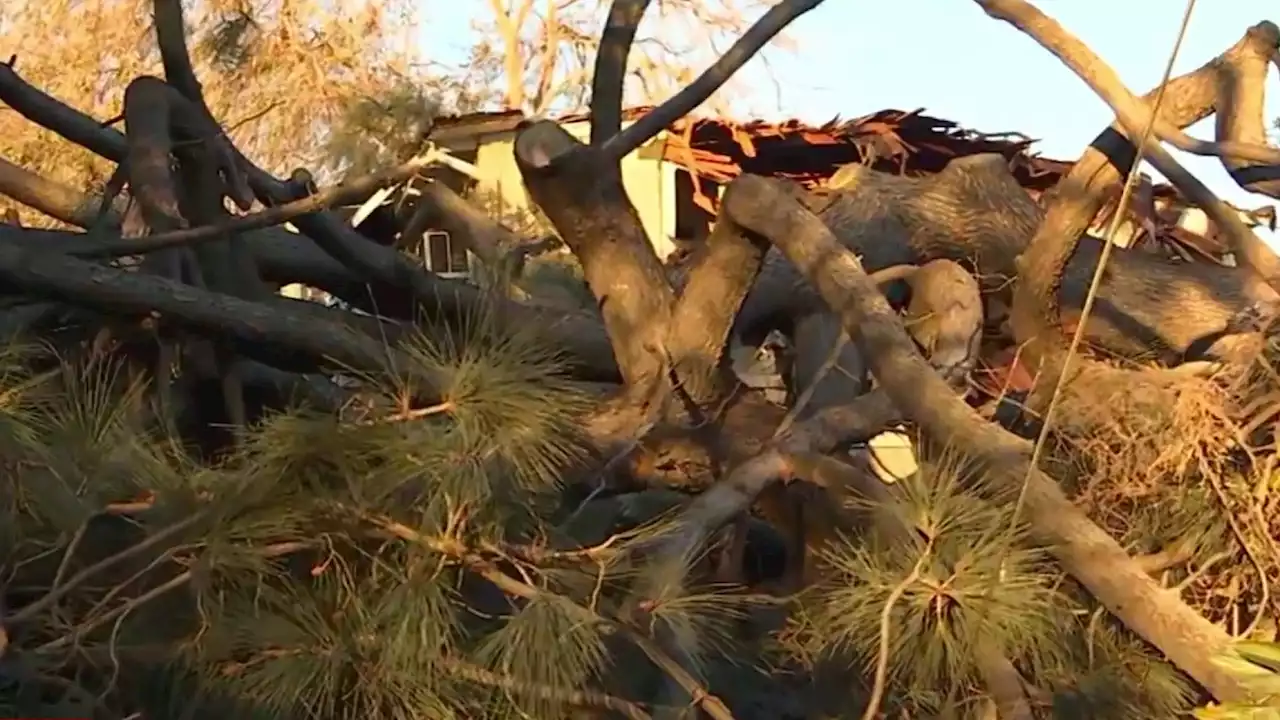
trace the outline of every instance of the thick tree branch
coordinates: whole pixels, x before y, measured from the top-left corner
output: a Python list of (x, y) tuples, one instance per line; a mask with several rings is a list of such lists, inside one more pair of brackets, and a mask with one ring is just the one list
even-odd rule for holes
[(115, 243), (105, 242), (88, 254), (75, 253), (82, 257), (114, 257), (144, 253), (197, 243), (212, 241), (229, 232), (238, 232), (269, 227), (291, 221), (301, 216), (326, 210), (412, 178), (435, 162), (435, 154), (427, 153), (394, 167), (345, 181), (302, 198), (253, 213), (230, 218), (218, 225), (207, 225), (159, 233), (141, 238), (123, 240)]
[[(1132, 95), (1109, 66), (1059, 24), (1023, 0), (976, 0), (988, 14), (1011, 24), (1046, 48), (1084, 80), (1116, 113), (1130, 137), (1137, 137), (1152, 121), (1152, 112), (1148, 105)], [(1280, 292), (1280, 257), (1272, 251), (1247, 227), (1236, 213), (1159, 146), (1153, 144), (1144, 149), (1147, 159), (1186, 196), (1205, 211), (1219, 228), (1226, 232), (1235, 253)], [(1268, 24), (1271, 32), (1276, 26)], [(1251, 33), (1262, 31), (1252, 28)]]
[[(768, 11), (718, 62), (678, 95), (624, 131), (620, 130), (622, 93), (627, 55), (648, 0), (615, 0), (604, 32), (593, 85), (591, 146), (583, 146), (556, 125), (538, 122), (525, 128), (516, 139), (516, 158), (531, 194), (582, 262), (587, 281), (600, 304), (621, 368), (629, 386), (647, 385), (641, 380), (666, 371), (667, 358), (672, 357), (680, 368), (686, 369), (685, 350), (699, 354), (695, 379), (680, 377), (699, 402), (715, 394), (715, 383), (708, 384), (709, 348), (680, 348), (680, 353), (670, 352), (674, 297), (621, 182), (620, 159), (700, 104), (792, 20), (816, 6), (821, 0), (786, 0)], [(711, 313), (688, 304), (683, 324)], [(730, 297), (718, 310), (731, 313), (740, 305), (741, 297)], [(696, 303), (716, 294), (689, 286)], [(748, 266), (743, 278), (749, 287), (756, 271)], [(724, 317), (714, 322), (716, 331), (730, 320)], [(691, 342), (682, 329), (678, 343)], [(717, 362), (722, 348), (715, 348)], [(698, 276), (713, 276), (712, 270)]]
[(190, 112), (184, 113), (198, 119), (200, 125), (206, 127), (211, 134), (202, 139), (217, 151), (221, 177), (226, 186), (226, 193), (242, 211), (251, 207), (253, 197), (240, 165), (243, 158), (234, 148), (205, 102), (201, 85), (195, 73), (186, 44), (186, 31), (181, 0), (154, 0), (154, 15), (157, 40), (168, 85), (190, 104)]
[[(980, 155), (954, 159), (939, 173), (914, 179), (858, 167), (852, 172), (851, 187), (807, 200), (844, 246), (859, 256), (869, 270), (946, 258), (968, 266), (982, 285), (992, 325), (1002, 320), (1000, 308), (1029, 284), (1043, 279), (1039, 274), (1019, 275), (1017, 259), (1033, 242), (1072, 240), (1074, 249), (1066, 255), (1066, 271), (1052, 298), (1062, 308), (1054, 323), (1076, 319), (1097, 266), (1103, 244), (1093, 237), (1047, 233), (1053, 222), (1083, 219), (1079, 232), (1083, 233), (1093, 215), (1077, 215), (1080, 204), (1051, 203), (1047, 216), (1010, 174), (1007, 161), (1000, 155)], [(1280, 300), (1276, 292), (1248, 270), (1207, 263), (1174, 263), (1146, 251), (1112, 254), (1091, 317), (1087, 320), (1085, 340), (1092, 346), (1126, 357), (1158, 358), (1161, 362), (1177, 364), (1189, 356), (1204, 355), (1215, 337), (1222, 335), (1237, 312), (1256, 303), (1269, 304)], [(767, 326), (772, 318), (814, 301), (814, 291), (791, 264), (775, 250), (766, 260), (766, 267), (739, 314), (740, 329)], [(1054, 194), (1069, 194), (1072, 203), (1093, 202), (1094, 196), (1076, 191), (1096, 183), (1117, 181), (1118, 175), (1100, 152), (1090, 152), (1081, 162), (1082, 179), (1060, 184)], [(1212, 80), (1203, 88), (1206, 98), (1212, 98)], [(1170, 95), (1171, 107), (1189, 107)]]
[[(298, 236), (276, 228), (246, 232), (245, 237), (268, 282), (277, 286), (300, 283), (324, 290), (365, 311), (412, 320), (409, 304), (404, 298), (383, 292), (380, 298), (373, 295), (373, 289), (313, 244), (299, 241)], [(587, 379), (607, 381), (616, 380), (617, 374), (609, 345), (595, 317), (585, 314), (546, 311), (509, 303), (498, 308), (500, 313), (518, 323), (546, 328), (559, 345), (566, 348), (576, 369)], [(46, 250), (83, 258), (104, 256), (103, 246), (126, 246), (131, 242), (144, 242), (150, 238), (119, 239), (119, 217), (108, 217), (112, 235), (107, 237), (53, 230), (0, 228), (0, 243), (8, 243), (27, 250)], [(80, 215), (79, 208), (101, 207), (101, 200), (47, 180), (27, 170), (13, 166), (13, 173), (0, 176), (12, 180), (14, 186), (36, 188), (38, 192), (22, 191), (38, 211), (87, 228), (95, 218)], [(428, 309), (430, 317), (457, 320), (489, 301), (475, 287), (457, 281), (438, 279), (434, 305)], [(397, 339), (405, 334), (405, 328), (369, 317), (316, 307), (330, 319), (358, 327), (372, 337)]]
[[(442, 182), (430, 181), (422, 185), (418, 211), (422, 213), (418, 224), (439, 228), (464, 241), (481, 262), (493, 267), (500, 265), (508, 252), (523, 244), (523, 240), (517, 235), (489, 217)], [(411, 230), (406, 228), (405, 234), (410, 234)], [(409, 240), (418, 240), (415, 236)]]
[[(835, 498), (841, 497), (850, 481), (859, 494), (876, 500), (875, 489), (848, 472), (831, 472), (833, 465), (813, 460), (853, 443), (864, 442), (903, 420), (882, 388), (860, 396), (853, 394), (861, 387), (860, 378), (824, 385), (821, 368), (800, 373), (805, 378), (794, 386), (803, 390), (783, 424), (778, 426), (772, 439), (691, 503), (682, 517), (681, 532), (667, 539), (661, 557), (687, 559), (708, 536), (732, 518), (747, 511), (767, 490), (800, 477), (827, 490)], [(948, 260), (936, 260), (917, 270), (894, 267), (872, 274), (871, 281), (879, 284), (909, 276), (915, 289), (909, 314), (914, 322), (911, 331), (917, 342), (931, 353), (929, 363), (954, 385), (960, 385), (976, 357), (976, 345), (981, 333), (983, 318), (977, 283), (962, 268)], [(830, 336), (819, 352), (828, 359), (844, 357), (832, 353)], [(737, 227), (727, 212), (721, 212), (720, 225)], [(762, 237), (738, 227), (738, 232), (762, 242)], [(817, 400), (817, 412), (805, 413), (806, 406)], [(808, 416), (805, 420), (789, 427), (788, 420)]]
[(127, 148), (124, 134), (112, 128), (102, 126), (98, 122), (39, 90), (22, 79), (10, 64), (0, 63), (0, 100), (27, 119), (75, 144), (86, 148), (98, 155), (117, 163), (123, 162)]
[(761, 238), (749, 236), (733, 223), (722, 217), (717, 221), (687, 277), (684, 289), (676, 305), (667, 340), (667, 347), (683, 389), (696, 404), (705, 407), (713, 403), (723, 390), (720, 376), (721, 363), (735, 320), (745, 298), (759, 275), (768, 246)]
[(180, 210), (178, 194), (171, 168), (171, 155), (174, 145), (172, 130), (174, 116), (187, 113), (191, 107), (180, 105), (182, 99), (161, 79), (143, 76), (132, 81), (126, 89), (124, 99), (124, 117), (128, 136), (128, 153), (125, 160), (132, 193), (141, 208), (143, 218), (152, 232), (162, 233), (186, 227), (187, 223)]
[(1014, 490), (1029, 477), (1025, 509), (1034, 538), (1049, 547), (1061, 564), (1108, 609), (1136, 633), (1157, 647), (1175, 664), (1223, 702), (1247, 698), (1247, 692), (1235, 678), (1209, 660), (1228, 646), (1230, 637), (1155, 583), (1107, 533), (1098, 527), (1065, 497), (1053, 479), (1028, 464), (1028, 448), (1025, 442), (988, 423), (960, 399), (920, 355), (897, 316), (863, 270), (857, 258), (839, 245), (823, 222), (772, 181), (748, 175), (735, 180), (727, 189), (722, 204), (737, 223), (771, 239), (816, 287), (824, 299), (840, 313), (878, 381), (897, 407), (931, 439), (945, 446), (967, 448), (1004, 490)]
[[(1274, 63), (1280, 70), (1280, 29), (1273, 22), (1262, 22), (1250, 28), (1247, 35), (1249, 52), (1237, 55), (1221, 67), (1216, 119), (1215, 137), (1220, 145), (1267, 145), (1269, 124), (1265, 112), (1265, 92), (1270, 64)], [(1244, 189), (1280, 199), (1280, 149), (1268, 148), (1272, 151), (1267, 157), (1239, 154), (1223, 155), (1222, 161), (1232, 178)]]
[[(70, 187), (51, 181), (17, 165), (0, 158), (0, 193), (48, 216), (70, 225), (89, 227), (96, 219), (99, 205), (95, 198), (90, 198)], [(119, 227), (120, 218), (111, 212), (106, 223)]]
[[(565, 350), (571, 368), (576, 376), (588, 381), (617, 382), (618, 374), (611, 347), (597, 316), (591, 313), (530, 306), (485, 295), (480, 289), (459, 281), (434, 278), (433, 301), (424, 307), (428, 318), (455, 323), (462, 322), (488, 304), (494, 303), (494, 315), (518, 326), (543, 328), (549, 342)], [(298, 283), (322, 289), (365, 311), (406, 320), (415, 319), (403, 295), (371, 287), (317, 247), (284, 230), (273, 228), (248, 232), (245, 238), (262, 270), (264, 279), (277, 286)], [(0, 227), (0, 244), (9, 244), (30, 252), (45, 251), (61, 252), (74, 256), (90, 255), (100, 240), (81, 233)], [(343, 322), (363, 328), (373, 339), (388, 336), (395, 340), (409, 330), (403, 325), (377, 322), (372, 318), (310, 304), (329, 317), (351, 318)]]
[(181, 0), (155, 0), (153, 6), (156, 33), (166, 80), (186, 98), (207, 113), (207, 107), (204, 102), (201, 84), (194, 71), (186, 45), (186, 31)]
[[(1029, 4), (1004, 0), (976, 0), (991, 17), (1008, 22), (1029, 35), (1060, 59), (1079, 75), (1113, 108), (1129, 105), (1132, 95), (1126, 98), (1121, 79), (1082, 43), (1054, 21)], [(1194, 155), (1220, 158), (1230, 166), (1246, 160), (1256, 163), (1280, 164), (1280, 149), (1266, 144), (1264, 135), (1251, 132), (1247, 134), (1257, 136), (1255, 140), (1240, 141), (1238, 133), (1222, 133), (1216, 143), (1192, 138), (1174, 124), (1160, 116), (1152, 129), (1157, 137), (1178, 149)], [(1239, 61), (1247, 57), (1260, 61), (1264, 80), (1267, 61), (1280, 33), (1273, 23), (1265, 21), (1249, 28), (1246, 43), (1256, 52), (1236, 56), (1230, 65), (1236, 78), (1224, 80), (1230, 86), (1244, 80), (1243, 93), (1258, 98), (1257, 114), (1259, 130), (1262, 126), (1261, 85), (1252, 75), (1238, 77)], [(1242, 92), (1228, 93), (1229, 103), (1216, 105), (1219, 115), (1242, 99)]]
[[(202, 333), (234, 339), (245, 344), (299, 350), (320, 361), (350, 370), (405, 373), (424, 397), (438, 396), (441, 379), (368, 335), (336, 323), (320, 322), (312, 312), (300, 310), (309, 303), (284, 299), (268, 303), (250, 302), (218, 293), (212, 293), (165, 278), (87, 263), (48, 250), (28, 250), (14, 244), (0, 242), (0, 280), (18, 291), (96, 310), (106, 310), (145, 316), (154, 313)], [(328, 309), (313, 305), (322, 314)]]
[[(1016, 339), (1025, 348), (1023, 357), (1031, 368), (1038, 367), (1043, 350), (1062, 346), (1060, 295), (1063, 284), (1063, 270), (1077, 253), (1082, 238), (1112, 191), (1137, 160), (1135, 143), (1123, 134), (1118, 122), (1100, 134), (1046, 199), (1046, 211), (1018, 261), (1017, 283), (1011, 318)], [(1187, 127), (1213, 114), (1218, 94), (1219, 68), (1232, 62), (1234, 58), (1251, 52), (1252, 36), (1246, 35), (1228, 50), (1191, 73), (1176, 78), (1167, 83), (1161, 114), (1172, 126)], [(1202, 329), (1196, 335), (1223, 331), (1225, 324)], [(1112, 258), (1113, 266), (1129, 259), (1129, 254), (1122, 253)], [(1142, 98), (1147, 103), (1154, 101), (1157, 88)], [(1188, 319), (1196, 318), (1198, 313), (1186, 313)]]
[(554, 122), (538, 121), (523, 128), (515, 140), (515, 156), (531, 198), (544, 211), (581, 263), (587, 283), (598, 302), (626, 386), (643, 394), (667, 373), (666, 337), (675, 297), (638, 216), (623, 187), (618, 162), (605, 162), (591, 146), (584, 146)]
[(590, 134), (589, 144), (597, 147), (618, 134), (621, 128), (623, 103), (628, 59), (638, 27), (652, 0), (614, 0), (610, 8), (597, 51), (592, 79)]
[[(452, 305), (456, 301), (466, 302), (482, 299), (478, 292), (458, 292), (450, 288), (442, 288), (439, 280), (395, 250), (372, 243), (330, 213), (316, 213), (297, 218), (294, 224), (362, 282), (377, 278), (387, 287), (400, 290), (407, 299), (429, 314), (436, 308), (469, 312), (480, 308), (478, 303), (465, 308)], [(114, 162), (123, 162), (127, 151), (127, 143), (123, 134), (111, 128), (103, 127), (82, 113), (41, 92), (21, 79), (10, 65), (0, 64), (0, 99), (29, 120)], [(239, 156), (254, 192), (276, 205), (295, 199), (296, 188), (271, 176)], [(405, 308), (402, 317), (415, 318), (415, 310), (402, 303)], [(367, 298), (373, 291), (367, 290), (363, 293)], [(598, 327), (590, 337), (598, 337)]]

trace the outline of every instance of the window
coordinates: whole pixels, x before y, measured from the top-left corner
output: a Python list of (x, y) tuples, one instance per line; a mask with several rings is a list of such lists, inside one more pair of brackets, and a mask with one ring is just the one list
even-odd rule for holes
[(428, 231), (423, 237), (422, 257), (428, 270), (445, 277), (469, 277), (470, 258), (466, 248), (460, 243), (455, 243), (447, 231)]

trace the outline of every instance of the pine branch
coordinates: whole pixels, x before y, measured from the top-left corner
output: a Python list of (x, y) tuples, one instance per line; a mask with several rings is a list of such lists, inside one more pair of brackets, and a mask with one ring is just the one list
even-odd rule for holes
[(23, 609), (9, 617), (7, 623), (12, 626), (32, 621), (38, 616), (53, 607), (59, 600), (96, 575), (148, 550), (194, 526), (206, 517), (204, 513), (196, 513), (153, 533), (143, 540), (82, 570), (62, 584), (56, 586), (39, 599), (27, 605)]
[[(382, 518), (365, 513), (363, 518), (401, 540), (423, 546), (456, 560), (468, 569), (484, 578), (508, 595), (534, 602), (550, 592), (506, 574), (496, 567), (492, 561), (453, 538), (443, 537), (428, 537), (407, 526), (388, 518)], [(720, 699), (706, 690), (699, 682), (652, 641), (621, 620), (602, 616), (586, 607), (578, 606), (585, 612), (595, 615), (619, 631), (644, 652), (654, 664), (662, 670), (694, 699), (694, 703), (715, 720), (734, 720), (732, 713)]]
[(895, 606), (912, 584), (919, 580), (923, 568), (930, 557), (932, 546), (932, 539), (921, 552), (910, 573), (897, 585), (889, 593), (880, 616), (879, 643), (871, 698), (870, 698), (862, 716), (862, 720), (874, 720), (878, 715), (887, 684), (892, 624), (892, 616)]
[[(194, 578), (194, 571), (186, 570), (103, 614), (78, 626), (69, 633), (36, 647), (33, 652), (38, 654), (51, 652), (78, 642), (81, 638), (99, 628), (124, 617), (149, 602), (183, 586)], [(259, 556), (265, 558), (276, 558), (310, 548), (313, 544), (300, 542), (281, 542), (254, 551)]]
[(586, 690), (572, 690), (535, 685), (519, 681), (457, 659), (444, 659), (441, 664), (449, 671), (464, 679), (479, 684), (508, 691), (515, 694), (535, 696), (544, 699), (575, 706), (600, 708), (620, 713), (630, 720), (652, 720), (652, 716), (636, 703), (604, 693)]

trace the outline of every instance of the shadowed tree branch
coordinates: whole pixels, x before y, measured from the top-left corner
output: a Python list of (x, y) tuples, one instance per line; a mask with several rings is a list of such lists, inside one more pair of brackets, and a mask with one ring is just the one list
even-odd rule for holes
[[(652, 0), (614, 0), (610, 8), (597, 50), (592, 78), (591, 117), (589, 143), (594, 146), (599, 146), (618, 134), (621, 130), (623, 97), (629, 55), (640, 23)], [(616, 158), (619, 160), (628, 153), (624, 153)], [(649, 139), (645, 138), (636, 147)]]
[[(1152, 113), (1149, 107), (1130, 93), (1110, 67), (1059, 24), (1023, 0), (976, 0), (988, 14), (1011, 24), (1044, 46), (1084, 80), (1116, 113), (1131, 138), (1137, 135), (1151, 122)], [(1243, 261), (1275, 288), (1280, 291), (1280, 257), (1268, 248), (1243, 222), (1237, 214), (1157, 144), (1144, 148), (1147, 159), (1185, 195), (1194, 203), (1206, 211), (1218, 227), (1226, 231), (1233, 249)], [(1272, 46), (1280, 33), (1273, 24), (1266, 23), (1251, 29), (1249, 33), (1266, 33)], [(1167, 123), (1155, 127), (1162, 140), (1168, 140), (1171, 129)]]
[[(248, 344), (302, 351), (319, 361), (335, 364), (339, 368), (369, 372), (386, 372), (390, 366), (406, 373), (418, 383), (418, 389), (427, 399), (439, 391), (440, 379), (368, 335), (338, 324), (317, 321), (305, 302), (280, 298), (270, 303), (252, 302), (196, 288), (170, 279), (87, 263), (45, 249), (24, 249), (14, 244), (0, 242), (0, 279), (18, 291), (95, 310), (100, 309), (141, 316), (154, 313), (180, 324), (217, 337), (227, 337)], [(326, 309), (309, 306), (322, 313)]]

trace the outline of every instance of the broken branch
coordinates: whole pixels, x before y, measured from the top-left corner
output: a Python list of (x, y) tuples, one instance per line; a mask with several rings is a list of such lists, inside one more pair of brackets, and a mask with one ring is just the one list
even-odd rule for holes
[(252, 302), (195, 288), (169, 279), (92, 264), (45, 250), (31, 250), (0, 242), (0, 280), (19, 291), (97, 310), (104, 309), (139, 315), (155, 313), (202, 332), (235, 339), (251, 345), (275, 346), (302, 351), (315, 359), (335, 363), (339, 368), (373, 372), (387, 372), (390, 366), (408, 374), (424, 397), (436, 396), (443, 385), (442, 378), (384, 346), (372, 337), (336, 323), (325, 323), (288, 305), (285, 299), (271, 303)]
[(366, 197), (371, 193), (410, 179), (435, 162), (436, 154), (428, 152), (398, 166), (346, 181), (302, 198), (246, 215), (239, 216), (217, 225), (207, 225), (160, 233), (144, 237), (104, 243), (90, 251), (73, 253), (81, 257), (114, 257), (139, 254), (200, 242), (215, 240), (226, 233), (264, 228), (291, 221), (303, 215), (319, 212)]

